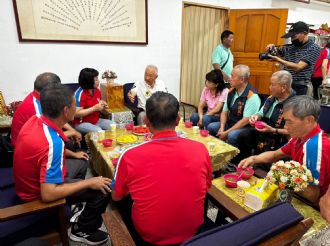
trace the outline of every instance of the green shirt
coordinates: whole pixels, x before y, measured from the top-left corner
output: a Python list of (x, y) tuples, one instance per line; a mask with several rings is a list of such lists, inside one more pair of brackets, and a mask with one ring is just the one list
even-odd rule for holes
[(228, 55), (229, 53), (229, 57), (228, 61), (225, 66), (222, 70), (230, 77), (233, 69), (233, 65), (234, 59), (232, 54), (229, 48), (224, 47), (222, 44), (220, 44), (213, 50), (212, 55), (212, 64), (219, 64), (221, 68), (226, 61), (227, 61)]
[(275, 100), (271, 107), (268, 111), (266, 115), (264, 116), (263, 112), (264, 106), (264, 104), (257, 114), (261, 116), (261, 117), (265, 117), (269, 119), (270, 119), (271, 116), (276, 105), (279, 103), (277, 99), (275, 99)]
[[(257, 113), (261, 105), (261, 102), (259, 97), (258, 94), (255, 94), (248, 98), (245, 104), (243, 114), (243, 118), (249, 117)], [(234, 96), (231, 102), (231, 106), (233, 106), (233, 105), (236, 100), (244, 91), (243, 89), (242, 93), (238, 94), (237, 91), (236, 91)], [(223, 110), (224, 112), (228, 112), (229, 111), (228, 108), (227, 101), (226, 99)]]

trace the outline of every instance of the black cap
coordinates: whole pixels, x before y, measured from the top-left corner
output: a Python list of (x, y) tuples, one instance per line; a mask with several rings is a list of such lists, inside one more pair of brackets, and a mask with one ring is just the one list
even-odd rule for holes
[(296, 34), (304, 32), (308, 33), (309, 32), (309, 28), (307, 24), (301, 21), (294, 23), (290, 28), (288, 32), (289, 33), (287, 33), (280, 38), (291, 38), (295, 36)]

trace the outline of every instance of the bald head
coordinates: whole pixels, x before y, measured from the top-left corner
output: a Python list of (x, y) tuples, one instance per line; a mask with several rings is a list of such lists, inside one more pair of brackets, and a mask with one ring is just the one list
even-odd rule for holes
[(51, 84), (60, 84), (61, 82), (60, 78), (55, 74), (54, 73), (47, 72), (45, 73), (39, 74), (35, 80), (34, 85), (34, 90), (38, 92), (41, 92), (41, 90)]

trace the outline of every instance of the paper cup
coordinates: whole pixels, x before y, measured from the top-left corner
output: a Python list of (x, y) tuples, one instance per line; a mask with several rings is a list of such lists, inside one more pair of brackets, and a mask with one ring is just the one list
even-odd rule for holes
[(199, 133), (199, 127), (197, 126), (193, 126), (192, 129), (193, 133), (195, 133), (195, 134)]
[(247, 190), (250, 188), (250, 184), (246, 181), (240, 180), (241, 181), (237, 181), (237, 195), (240, 197), (244, 198)]
[(115, 123), (111, 123), (110, 126), (111, 131), (116, 131), (116, 129), (117, 125)]
[(213, 142), (209, 142), (207, 143), (207, 147), (209, 151), (210, 152), (214, 152), (215, 150), (215, 143)]

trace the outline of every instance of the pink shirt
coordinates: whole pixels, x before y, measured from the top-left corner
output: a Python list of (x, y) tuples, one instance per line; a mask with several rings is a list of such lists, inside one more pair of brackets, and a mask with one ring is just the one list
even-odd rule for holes
[(202, 90), (200, 101), (206, 102), (208, 109), (207, 113), (208, 112), (214, 109), (219, 102), (225, 102), (226, 98), (227, 98), (228, 90), (227, 88), (223, 89), (223, 90), (220, 94), (220, 92), (216, 95), (212, 95), (210, 90), (205, 87), (204, 86), (203, 92)]

